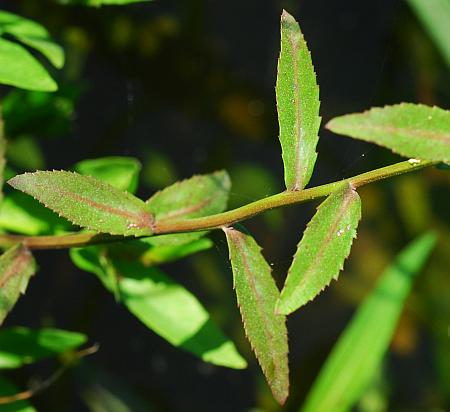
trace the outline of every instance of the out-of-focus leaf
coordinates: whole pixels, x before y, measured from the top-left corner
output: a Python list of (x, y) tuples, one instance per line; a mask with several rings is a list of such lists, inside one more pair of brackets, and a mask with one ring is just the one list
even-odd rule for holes
[(437, 47), (440, 51), (448, 66), (450, 67), (450, 27), (449, 23), (450, 19), (450, 2), (447, 0), (408, 0), (409, 4), (427, 31)]
[(104, 5), (124, 5), (133, 3), (146, 2), (153, 1), (151, 0), (56, 0), (58, 3), (66, 5), (78, 5), (91, 6), (98, 7)]
[(391, 266), (387, 268), (375, 288), (359, 307), (356, 313), (334, 347), (306, 399), (302, 412), (340, 412), (349, 411), (369, 383), (381, 361), (387, 349), (403, 307), (405, 299), (408, 295), (415, 277), (423, 266), (435, 243), (436, 239), (434, 234), (428, 233), (417, 239), (405, 248), (397, 257)]
[(8, 161), (14, 164), (15, 166), (25, 170), (34, 171), (40, 169), (45, 168), (45, 162), (44, 155), (40, 147), (36, 141), (32, 136), (23, 135), (9, 141), (7, 147), (7, 153)]
[(33, 257), (28, 249), (21, 245), (17, 245), (12, 247), (0, 256), (0, 325), (2, 324), (9, 311), (13, 308), (20, 295), (24, 293), (27, 287), (30, 277), (36, 272), (36, 265)]
[(57, 90), (57, 85), (40, 63), (25, 49), (21, 46), (10, 41), (0, 38), (0, 82), (9, 85), (32, 90), (49, 91), (53, 91)]
[(311, 178), (317, 156), (316, 149), (318, 138), (318, 132), (321, 119), (319, 115), (319, 90), (310, 54), (303, 35), (298, 24), (292, 16), (284, 10), (281, 17), (281, 50), (278, 65), (278, 71), (276, 88), (280, 135), (286, 187), (289, 191), (303, 189)]
[(3, 187), (4, 177), (4, 170), (6, 162), (5, 159), (6, 144), (6, 140), (4, 136), (4, 128), (3, 121), (1, 113), (1, 106), (0, 108), (0, 202), (2, 201), (3, 197), (3, 193), (1, 189)]
[(32, 363), (44, 358), (50, 357), (78, 347), (87, 341), (87, 337), (79, 333), (56, 329), (45, 328), (34, 330), (23, 327), (13, 327), (9, 328), (0, 329), (0, 368), (17, 368), (23, 365)]
[(146, 209), (145, 203), (129, 193), (123, 192), (108, 184), (94, 178), (64, 171), (39, 171), (34, 173), (27, 173), (16, 176), (7, 182), (14, 187), (32, 196), (52, 210), (60, 214), (73, 223), (100, 232), (127, 236), (152, 235), (153, 216)]
[[(12, 403), (0, 405), (0, 412), (38, 412), (29, 402), (24, 400), (20, 400)], [(0, 376), (0, 396), (11, 396), (16, 394), (21, 391), (12, 383), (4, 377)]]
[(57, 68), (61, 68), (64, 64), (64, 52), (62, 48), (51, 40), (51, 38), (47, 30), (41, 25), (33, 21), (3, 10), (0, 13), (0, 33), (2, 32), (10, 34), (23, 43), (37, 50), (41, 53)]
[[(210, 174), (198, 175), (176, 183), (156, 193), (146, 201), (148, 210), (154, 215), (156, 223), (163, 220), (180, 220), (206, 216), (222, 212), (226, 207), (231, 183), (228, 174), (224, 171), (220, 171)], [(193, 232), (178, 234), (157, 236), (149, 242), (156, 246), (171, 245), (181, 244), (190, 242), (202, 236), (208, 232)]]
[(445, 110), (438, 107), (431, 107), (419, 104), (401, 103), (401, 104), (379, 108), (373, 108), (365, 112), (341, 116), (333, 119), (325, 127), (336, 133), (377, 144), (386, 147), (403, 156), (425, 160), (450, 162), (450, 111)]
[(277, 305), (277, 312), (288, 315), (316, 297), (332, 280), (337, 278), (350, 251), (353, 240), (356, 236), (356, 229), (361, 216), (361, 203), (359, 195), (347, 184), (344, 188), (330, 195), (319, 207), (315, 215), (309, 223), (299, 244), (287, 277), (286, 282)]
[(261, 250), (252, 236), (237, 228), (224, 229), (227, 238), (236, 294), (246, 333), (274, 396), (280, 404), (284, 403), (288, 395), (289, 389), (288, 352), (287, 332), (285, 324), (285, 316), (275, 314), (275, 304), (279, 296), (279, 291), (271, 275), (271, 269), (262, 255)]
[(69, 231), (74, 228), (67, 220), (60, 217), (51, 210), (46, 208), (33, 198), (21, 192), (13, 192), (8, 194), (0, 205), (0, 228), (9, 231), (31, 236), (42, 235), (49, 235), (63, 232), (64, 231)]
[[(136, 261), (124, 261), (116, 259), (107, 260), (116, 273), (120, 299), (127, 308), (144, 324), (173, 345), (195, 354), (205, 361), (218, 365), (239, 369), (246, 367), (246, 362), (238, 353), (233, 343), (227, 339), (212, 321), (208, 313), (194, 295), (159, 270), (153, 267), (146, 267)], [(100, 261), (101, 249), (92, 247), (81, 249), (71, 249), (71, 257), (74, 263), (82, 269), (97, 275), (108, 290), (113, 290), (113, 285), (105, 267), (105, 262)]]
[(74, 167), (75, 171), (81, 174), (90, 176), (102, 180), (123, 191), (127, 191), (134, 194), (138, 186), (139, 173), (141, 169), (141, 164), (137, 159), (130, 157), (122, 157), (116, 156), (114, 157), (106, 157), (95, 159), (84, 160), (78, 163)]
[(142, 177), (145, 184), (154, 189), (161, 189), (177, 181), (177, 175), (176, 168), (171, 159), (163, 153), (152, 149), (146, 154), (143, 168)]

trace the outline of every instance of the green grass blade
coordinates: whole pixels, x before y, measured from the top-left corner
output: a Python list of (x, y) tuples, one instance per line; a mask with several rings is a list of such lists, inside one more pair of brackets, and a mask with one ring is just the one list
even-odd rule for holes
[(387, 349), (403, 307), (404, 302), (410, 291), (414, 279), (421, 269), (434, 246), (436, 239), (434, 234), (428, 233), (417, 239), (406, 247), (397, 257), (393, 263), (384, 273), (375, 288), (360, 306), (334, 347), (311, 390), (301, 411), (306, 412), (342, 412), (349, 411), (369, 383), (377, 369)]
[(326, 127), (333, 132), (380, 145), (390, 149), (394, 152), (407, 157), (425, 160), (450, 162), (450, 111), (435, 107), (431, 107), (420, 104), (402, 103), (397, 105), (374, 108), (362, 113), (351, 114), (338, 117), (331, 120)]
[(279, 291), (271, 275), (271, 269), (262, 255), (261, 250), (251, 235), (247, 234), (237, 228), (224, 228), (227, 239), (237, 299), (243, 321), (245, 332), (275, 398), (280, 404), (284, 404), (289, 392), (288, 348), (287, 333), (284, 315), (275, 315), (275, 304), (279, 295)]
[(94, 178), (64, 171), (39, 171), (34, 173), (27, 173), (16, 176), (8, 181), (11, 186), (32, 196), (47, 207), (56, 212), (75, 224), (98, 232), (129, 236), (152, 235), (153, 217), (148, 211), (144, 202), (131, 194), (121, 191), (110, 185)]
[(332, 280), (337, 278), (350, 251), (353, 240), (356, 236), (356, 231), (361, 215), (361, 201), (356, 191), (347, 185), (343, 189), (332, 194), (320, 205), (315, 215), (309, 223), (299, 244), (288, 274), (285, 285), (281, 293), (277, 306), (277, 312), (288, 315), (316, 297)]
[(27, 364), (33, 363), (39, 360), (53, 356), (76, 348), (85, 343), (88, 339), (85, 335), (78, 333), (64, 330), (45, 328), (35, 330), (24, 327), (13, 327), (9, 328), (0, 329), (0, 369), (11, 368), (17, 368)]
[(290, 190), (296, 190), (303, 189), (310, 180), (317, 156), (316, 149), (318, 138), (318, 132), (321, 119), (319, 115), (319, 88), (316, 81), (316, 77), (312, 63), (311, 56), (302, 33), (298, 24), (292, 16), (284, 10), (281, 19), (281, 50), (278, 65), (278, 71), (276, 89), (279, 124), (279, 136), (281, 144), (286, 188)]
[(72, 249), (70, 253), (73, 261), (80, 268), (97, 275), (109, 291), (114, 292), (114, 287), (108, 272), (112, 270), (116, 272), (120, 301), (145, 325), (173, 345), (192, 353), (206, 362), (235, 369), (241, 369), (246, 367), (246, 362), (240, 355), (232, 342), (226, 337), (210, 318), (209, 314), (193, 294), (155, 267), (146, 267), (137, 261), (124, 261), (117, 259), (110, 259), (102, 253), (100, 248), (92, 247), (81, 249)]
[(9, 311), (13, 308), (20, 295), (24, 293), (27, 287), (30, 277), (36, 272), (36, 265), (33, 257), (29, 250), (20, 244), (12, 247), (0, 256), (0, 325), (2, 324)]
[(417, 17), (422, 23), (437, 47), (440, 51), (450, 69), (450, 2), (447, 0), (407, 0)]

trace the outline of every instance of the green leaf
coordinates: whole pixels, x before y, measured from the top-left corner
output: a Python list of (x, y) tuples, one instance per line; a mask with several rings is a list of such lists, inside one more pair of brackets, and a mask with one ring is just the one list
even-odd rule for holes
[(21, 294), (25, 293), (30, 277), (36, 272), (36, 265), (33, 257), (28, 249), (21, 245), (17, 245), (12, 247), (0, 256), (0, 326), (9, 312), (13, 307)]
[[(231, 183), (228, 174), (224, 171), (219, 171), (211, 174), (198, 175), (176, 183), (154, 194), (146, 203), (148, 208), (155, 217), (156, 225), (159, 221), (168, 220), (182, 220), (206, 216), (219, 213), (226, 209)], [(173, 245), (187, 243), (197, 239), (208, 232), (193, 232), (188, 233), (169, 235), (156, 236), (150, 241), (154, 246)]]
[(123, 5), (142, 2), (148, 2), (153, 0), (57, 0), (58, 3), (68, 5), (78, 5), (91, 6), (98, 7), (104, 5)]
[(227, 239), (237, 299), (244, 325), (245, 331), (275, 398), (281, 404), (285, 403), (289, 390), (288, 350), (287, 333), (285, 322), (285, 316), (275, 314), (275, 304), (279, 296), (279, 291), (271, 275), (271, 269), (262, 255), (261, 250), (251, 235), (244, 232), (239, 228), (224, 228)]
[(62, 48), (51, 40), (50, 34), (48, 32), (43, 26), (33, 21), (12, 13), (1, 10), (0, 13), (0, 33), (4, 32), (14, 36), (19, 41), (39, 51), (57, 68), (61, 68), (64, 64), (64, 52)]
[(2, 83), (26, 89), (44, 91), (53, 91), (57, 90), (57, 85), (40, 63), (26, 50), (22, 46), (7, 40), (0, 38), (0, 83)]
[(144, 202), (130, 194), (119, 190), (108, 184), (90, 177), (64, 171), (39, 171), (34, 173), (27, 173), (16, 176), (8, 181), (11, 186), (32, 196), (47, 207), (61, 215), (73, 223), (99, 232), (129, 236), (152, 235), (153, 217), (147, 210)]
[(239, 369), (246, 368), (246, 361), (240, 356), (232, 342), (228, 340), (212, 321), (208, 313), (194, 295), (159, 270), (153, 267), (146, 267), (136, 261), (124, 261), (117, 259), (108, 259), (107, 263), (100, 261), (101, 249), (91, 247), (82, 249), (72, 249), (70, 253), (74, 263), (83, 270), (96, 274), (107, 288), (112, 291), (113, 287), (108, 272), (111, 268), (116, 271), (116, 276), (121, 302), (144, 324), (173, 345), (199, 356), (202, 360), (218, 365)]
[(450, 2), (447, 0), (407, 0), (417, 17), (422, 23), (437, 47), (440, 51), (448, 66), (450, 67), (450, 27), (449, 23), (450, 19)]
[(420, 272), (436, 241), (434, 234), (428, 233), (417, 239), (409, 245), (399, 254), (394, 262), (383, 274), (376, 287), (362, 303), (334, 347), (306, 399), (302, 412), (342, 412), (349, 411), (368, 385), (382, 360), (393, 334), (405, 300), (409, 293), (415, 276)]
[(29, 135), (22, 135), (8, 140), (7, 153), (8, 162), (13, 164), (18, 168), (32, 171), (45, 168), (45, 161), (44, 154), (36, 139)]
[(318, 138), (318, 132), (321, 119), (319, 115), (319, 90), (310, 54), (303, 35), (298, 24), (292, 16), (284, 10), (281, 17), (281, 50), (278, 65), (278, 71), (276, 89), (280, 134), (286, 189), (291, 190), (299, 190), (305, 188), (311, 177), (317, 156), (316, 149)]
[(105, 157), (101, 158), (84, 160), (76, 164), (74, 168), (78, 173), (90, 176), (106, 182), (122, 191), (127, 191), (134, 194), (138, 186), (138, 179), (141, 168), (141, 164), (137, 159), (130, 157), (123, 157), (115, 156), (113, 157)]
[[(29, 402), (24, 400), (20, 400), (12, 403), (4, 404), (0, 404), (0, 412), (38, 412)], [(4, 377), (0, 376), (0, 397), (7, 396), (13, 396), (21, 391), (12, 383)]]
[(435, 107), (431, 107), (419, 104), (401, 103), (401, 104), (379, 108), (373, 108), (366, 112), (341, 116), (333, 119), (325, 127), (336, 133), (346, 135), (353, 138), (375, 143), (403, 156), (425, 160), (450, 162), (450, 111)]
[(27, 364), (33, 363), (41, 359), (53, 356), (74, 349), (83, 344), (87, 341), (87, 337), (79, 333), (56, 329), (45, 328), (34, 330), (24, 327), (12, 327), (10, 328), (0, 329), (0, 368), (17, 368)]
[(5, 158), (6, 144), (6, 140), (4, 136), (4, 125), (3, 120), (1, 114), (1, 106), (0, 108), (0, 202), (2, 201), (3, 197), (3, 193), (1, 189), (3, 185), (4, 179), (4, 170), (6, 162)]
[(356, 229), (361, 216), (361, 204), (360, 197), (347, 183), (344, 188), (330, 195), (319, 207), (316, 213), (309, 223), (299, 244), (287, 277), (286, 282), (277, 305), (277, 312), (288, 315), (318, 295), (332, 280), (337, 278), (350, 251), (353, 240), (356, 236)]

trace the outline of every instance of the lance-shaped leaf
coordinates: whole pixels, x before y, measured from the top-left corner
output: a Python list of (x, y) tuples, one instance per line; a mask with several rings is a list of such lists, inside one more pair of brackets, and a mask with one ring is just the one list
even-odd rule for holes
[(83, 334), (59, 329), (45, 328), (35, 330), (23, 327), (13, 327), (9, 328), (0, 329), (0, 369), (9, 368), (16, 368), (21, 366), (27, 364), (74, 349), (83, 344), (87, 341), (87, 337)]
[(228, 339), (214, 323), (206, 310), (193, 294), (155, 267), (146, 267), (138, 261), (126, 261), (118, 259), (110, 259), (103, 249), (96, 247), (90, 247), (81, 249), (71, 249), (70, 253), (73, 261), (80, 268), (97, 275), (107, 289), (114, 293), (116, 288), (121, 302), (146, 326), (175, 346), (195, 354), (203, 360), (214, 364), (232, 368), (241, 369), (246, 367), (246, 361), (241, 357), (233, 343)]
[(377, 144), (390, 149), (394, 152), (407, 157), (425, 160), (450, 162), (450, 111), (445, 110), (438, 107), (431, 107), (419, 104), (402, 103), (397, 105), (374, 108), (362, 113), (351, 114), (338, 117), (331, 120), (325, 127), (336, 133)]
[(298, 24), (292, 16), (283, 10), (281, 21), (281, 50), (278, 65), (278, 71), (276, 89), (279, 124), (279, 136), (282, 148), (282, 153), (284, 168), (285, 183), (288, 190), (296, 190), (303, 189), (310, 180), (317, 156), (316, 149), (318, 138), (318, 132), (321, 119), (319, 115), (319, 90), (310, 54), (303, 35)]
[(289, 389), (288, 351), (287, 332), (285, 324), (285, 316), (275, 314), (275, 304), (279, 296), (279, 291), (271, 275), (271, 268), (261, 254), (261, 250), (251, 235), (238, 228), (231, 227), (224, 229), (227, 239), (237, 299), (247, 336), (264, 373), (274, 396), (280, 404), (284, 403), (288, 395)]
[(36, 272), (36, 265), (33, 257), (28, 249), (21, 245), (17, 245), (12, 247), (0, 256), (0, 326), (9, 312), (13, 307), (21, 294), (25, 293), (30, 277)]
[(405, 300), (408, 295), (415, 277), (421, 269), (434, 246), (436, 239), (433, 234), (429, 233), (417, 239), (405, 248), (397, 257), (391, 266), (387, 268), (375, 288), (363, 302), (337, 342), (325, 363), (305, 402), (302, 412), (345, 412), (350, 410), (370, 382), (381, 362), (390, 342), (403, 307)]
[(332, 194), (322, 203), (309, 223), (299, 244), (287, 277), (286, 282), (277, 305), (277, 312), (285, 314), (291, 313), (318, 295), (332, 280), (337, 278), (346, 258), (349, 254), (353, 239), (356, 235), (356, 230), (361, 214), (361, 201), (356, 191), (346, 184), (342, 189)]
[(39, 171), (34, 173), (27, 173), (16, 176), (7, 182), (14, 187), (30, 195), (46, 206), (64, 217), (73, 223), (86, 228), (105, 233), (129, 236), (152, 235), (153, 217), (148, 211), (144, 202), (127, 192), (123, 192), (108, 184), (88, 176), (83, 176), (76, 173), (61, 171)]
[[(222, 212), (226, 207), (231, 183), (227, 172), (223, 171), (219, 171), (211, 174), (197, 175), (185, 180), (176, 183), (156, 193), (146, 202), (148, 210), (153, 214), (157, 225), (158, 221), (167, 220), (180, 220), (201, 217)], [(193, 232), (181, 234), (157, 236), (149, 242), (156, 246), (169, 245), (186, 243), (197, 239), (207, 232)]]

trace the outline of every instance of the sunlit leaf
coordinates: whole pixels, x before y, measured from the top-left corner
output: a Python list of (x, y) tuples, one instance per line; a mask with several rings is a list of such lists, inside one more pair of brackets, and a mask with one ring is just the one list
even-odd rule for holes
[(227, 239), (236, 293), (246, 333), (274, 396), (280, 404), (284, 403), (288, 395), (289, 389), (288, 352), (287, 333), (284, 316), (275, 314), (275, 304), (279, 296), (279, 291), (271, 275), (271, 269), (262, 255), (261, 250), (251, 235), (238, 228), (224, 228)]
[[(12, 403), (4, 404), (0, 404), (0, 412), (38, 412), (28, 401), (24, 400), (20, 400)], [(19, 388), (18, 388), (12, 383), (4, 377), (0, 376), (0, 397), (13, 396), (20, 392)]]
[(436, 239), (434, 235), (429, 233), (422, 236), (406, 247), (397, 257), (391, 266), (387, 268), (375, 288), (363, 302), (337, 342), (323, 367), (306, 400), (301, 412), (343, 412), (350, 411), (374, 375), (387, 349), (403, 307), (405, 299), (408, 295), (415, 277), (422, 268), (434, 245)]
[(12, 247), (0, 256), (0, 326), (10, 310), (11, 310), (20, 296), (20, 294), (25, 292), (30, 278), (36, 272), (36, 265), (33, 257), (29, 250), (20, 244)]
[(438, 107), (431, 107), (419, 104), (403, 103), (397, 105), (374, 108), (362, 113), (345, 115), (332, 119), (325, 127), (336, 133), (371, 142), (386, 147), (403, 156), (425, 160), (450, 162), (450, 111), (445, 110)]
[(407, 1), (416, 14), (417, 17), (422, 23), (432, 39), (440, 51), (448, 66), (450, 67), (450, 27), (449, 23), (450, 19), (450, 2), (447, 0), (407, 0)]
[(87, 341), (87, 337), (79, 333), (56, 329), (44, 328), (35, 330), (23, 327), (0, 328), (0, 369), (9, 368), (17, 368), (23, 365), (32, 363), (44, 358), (50, 357), (78, 347)]
[(122, 191), (127, 191), (130, 193), (135, 193), (138, 185), (138, 179), (141, 168), (141, 164), (137, 159), (130, 157), (123, 157), (115, 156), (113, 157), (106, 157), (94, 159), (89, 159), (79, 162), (74, 166), (74, 170), (81, 174), (91, 176), (106, 182)]
[(130, 194), (119, 190), (108, 184), (94, 178), (64, 171), (39, 171), (34, 173), (27, 173), (14, 177), (7, 182), (14, 187), (34, 197), (47, 207), (63, 216), (74, 224), (100, 232), (127, 236), (152, 235), (153, 217), (148, 211), (144, 202)]
[(0, 37), (0, 82), (9, 85), (32, 90), (49, 91), (53, 91), (57, 90), (57, 85), (40, 63), (24, 48), (20, 45), (4, 39)]
[(205, 361), (218, 365), (239, 369), (246, 367), (246, 362), (238, 353), (233, 343), (225, 337), (211, 319), (208, 313), (194, 295), (156, 268), (152, 267), (146, 267), (137, 261), (124, 261), (117, 259), (108, 259), (109, 268), (105, 267), (105, 261), (100, 261), (101, 248), (71, 249), (71, 257), (75, 264), (82, 269), (97, 275), (108, 290), (112, 290), (111, 278), (107, 272), (112, 268), (116, 271), (120, 298), (121, 302), (144, 324), (173, 345), (195, 354)]
[(356, 229), (361, 216), (361, 202), (357, 192), (347, 184), (342, 189), (330, 195), (319, 207), (315, 215), (309, 223), (299, 244), (291, 266), (277, 306), (277, 311), (284, 314), (289, 314), (310, 301), (326, 287), (332, 280), (337, 278), (346, 258), (349, 254), (353, 239), (356, 235)]
[(282, 154), (284, 166), (285, 183), (288, 190), (294, 190), (303, 189), (310, 180), (317, 156), (316, 149), (318, 138), (318, 132), (321, 119), (319, 115), (319, 90), (310, 54), (303, 35), (298, 24), (292, 16), (284, 10), (281, 19), (281, 50), (278, 65), (278, 72), (276, 88), (278, 116), (279, 120), (279, 136), (282, 148)]

